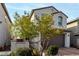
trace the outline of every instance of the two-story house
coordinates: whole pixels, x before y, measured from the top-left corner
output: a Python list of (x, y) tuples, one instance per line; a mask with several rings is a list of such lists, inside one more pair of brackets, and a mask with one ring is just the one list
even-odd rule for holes
[(56, 28), (63, 29), (64, 31), (64, 35), (62, 35), (52, 39), (52, 41), (51, 39), (49, 44), (52, 45), (54, 44), (59, 46), (62, 47), (62, 46), (66, 47), (70, 47), (70, 33), (71, 32), (67, 31), (67, 26), (66, 28), (67, 22), (67, 20), (68, 16), (62, 12), (58, 10), (54, 7), (52, 6), (47, 6), (49, 7), (45, 7), (34, 9), (32, 10), (31, 17), (31, 21), (35, 23), (35, 25), (38, 21), (37, 17), (38, 18), (39, 16), (39, 18), (45, 14), (53, 15), (52, 16), (52, 18), (54, 22), (54, 24), (51, 24)]
[(5, 45), (10, 45), (10, 38), (11, 40), (10, 36), (9, 27), (12, 22), (11, 21), (6, 8), (4, 3), (0, 3), (0, 47), (3, 47)]
[(70, 44), (72, 47), (76, 47), (79, 48), (79, 18), (77, 18), (77, 19), (72, 21), (68, 23), (67, 24), (67, 28), (70, 32), (71, 30), (71, 36), (70, 34), (71, 39), (70, 40)]

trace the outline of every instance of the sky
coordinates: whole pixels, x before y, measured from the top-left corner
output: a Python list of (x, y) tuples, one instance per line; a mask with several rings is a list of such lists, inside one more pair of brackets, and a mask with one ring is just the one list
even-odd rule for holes
[(4, 4), (6, 5), (8, 12), (12, 21), (14, 20), (14, 13), (17, 12), (22, 15), (24, 12), (25, 11), (31, 13), (32, 9), (41, 8), (42, 7), (53, 6), (60, 11), (61, 11), (67, 15), (68, 17), (67, 22), (69, 22), (73, 20), (74, 20), (79, 17), (79, 4), (77, 3), (8, 3)]

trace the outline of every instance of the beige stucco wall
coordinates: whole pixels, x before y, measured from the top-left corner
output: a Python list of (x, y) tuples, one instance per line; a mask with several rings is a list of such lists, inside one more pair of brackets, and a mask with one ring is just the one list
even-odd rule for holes
[(73, 27), (78, 26), (78, 22), (74, 22), (72, 23), (67, 25), (67, 28), (69, 28)]
[[(54, 27), (62, 29), (66, 29), (67, 21), (67, 17), (61, 13), (56, 13), (58, 14), (54, 14), (52, 17), (52, 20), (54, 20)], [(46, 8), (48, 9), (43, 9), (34, 11), (33, 16), (32, 14), (31, 20), (36, 23), (38, 21), (35, 19), (35, 15), (39, 15), (37, 16), (41, 17), (41, 14), (47, 14), (52, 15), (50, 14), (54, 13), (58, 11), (52, 8)], [(63, 18), (63, 26), (59, 27), (61, 26), (58, 26), (58, 16), (62, 16)]]
[(79, 26), (78, 21), (71, 23), (67, 25), (67, 29), (71, 31), (72, 31), (73, 34), (79, 34)]
[(35, 26), (37, 22), (37, 20), (35, 18), (35, 14), (34, 12), (31, 18), (31, 21), (34, 22)]
[[(2, 21), (2, 23), (0, 23), (0, 46), (3, 46), (5, 42), (8, 44), (10, 43), (10, 39), (9, 41), (10, 37), (9, 31), (8, 27), (10, 23), (8, 20), (8, 19), (5, 12), (4, 9), (3, 10), (1, 3), (0, 5), (0, 21)], [(7, 19), (5, 19), (5, 15), (6, 17)]]
[(40, 18), (42, 14), (51, 14), (55, 12), (57, 12), (54, 8), (52, 11), (52, 8), (46, 8), (48, 9), (43, 9), (34, 11), (34, 12), (31, 18), (32, 21), (37, 22), (35, 18), (35, 15), (39, 15)]

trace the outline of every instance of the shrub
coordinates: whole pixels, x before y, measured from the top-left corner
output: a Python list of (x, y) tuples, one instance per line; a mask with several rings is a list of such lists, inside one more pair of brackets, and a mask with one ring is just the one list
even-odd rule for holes
[(12, 51), (9, 56), (16, 56), (16, 52)]
[(6, 51), (10, 51), (10, 45), (4, 45), (4, 50)]
[(50, 55), (56, 55), (58, 52), (58, 48), (59, 50), (58, 46), (54, 45), (50, 46), (49, 46), (47, 50), (47, 54)]
[(4, 47), (0, 46), (0, 51), (4, 51)]
[(14, 56), (32, 56), (32, 50), (29, 48), (19, 48), (17, 49), (15, 50), (17, 51), (14, 51), (9, 55)]
[(38, 49), (33, 49), (32, 51), (32, 55), (35, 56), (40, 56), (40, 51), (39, 53)]
[(40, 51), (39, 53), (38, 49), (32, 48), (33, 49), (27, 48), (19, 48), (15, 50), (10, 53), (10, 56), (40, 56)]

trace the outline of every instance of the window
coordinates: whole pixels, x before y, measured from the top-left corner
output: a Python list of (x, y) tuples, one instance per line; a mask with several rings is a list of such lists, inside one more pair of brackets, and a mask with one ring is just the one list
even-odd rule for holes
[(62, 22), (63, 20), (61, 16), (59, 16), (58, 19), (58, 25), (61, 26), (62, 26)]

